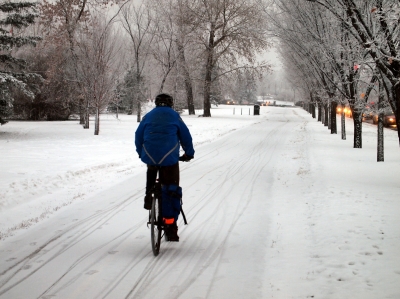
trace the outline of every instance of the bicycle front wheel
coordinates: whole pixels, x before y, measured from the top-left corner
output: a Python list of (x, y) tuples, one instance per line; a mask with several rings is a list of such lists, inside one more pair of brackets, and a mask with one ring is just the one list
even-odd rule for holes
[(156, 197), (153, 198), (151, 213), (150, 221), (151, 223), (151, 243), (154, 256), (156, 256), (159, 254), (161, 239), (162, 232), (161, 225), (161, 212), (160, 199)]

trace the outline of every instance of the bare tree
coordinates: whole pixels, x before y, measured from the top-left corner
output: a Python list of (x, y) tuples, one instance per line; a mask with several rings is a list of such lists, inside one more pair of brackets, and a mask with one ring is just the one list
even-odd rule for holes
[[(301, 2), (295, 0), (275, 1), (280, 9), (281, 14), (271, 16), (283, 45), (281, 52), (285, 58), (284, 63), (295, 67), (292, 73), (304, 82), (303, 86), (310, 90), (310, 81), (316, 88), (310, 95), (310, 99), (316, 98), (323, 99), (326, 95), (330, 98), (323, 106), (325, 113), (321, 116), (324, 123), (330, 115), (326, 113), (331, 102), (331, 132), (333, 131), (336, 114), (333, 104), (341, 99), (346, 99), (342, 104), (348, 103), (352, 111), (354, 127), (354, 148), (362, 148), (362, 124), (363, 114), (371, 94), (375, 93), (379, 96), (378, 103), (379, 122), (382, 121), (382, 112), (386, 103), (395, 104), (393, 83), (379, 65), (382, 61), (377, 62), (371, 53), (370, 47), (374, 48), (372, 52), (380, 54), (391, 48), (389, 41), (385, 46), (383, 29), (388, 18), (385, 14), (379, 15), (379, 7), (391, 15), (395, 11), (400, 12), (400, 7), (392, 2), (382, 1), (310, 1), (320, 4)], [(383, 161), (383, 125), (379, 123), (378, 130), (377, 162)], [(364, 29), (371, 31), (369, 36), (376, 38), (369, 41), (368, 48), (361, 37)], [(392, 22), (386, 32), (395, 40), (396, 26)], [(344, 113), (342, 111), (342, 139), (345, 139)], [(386, 60), (388, 65), (394, 64), (395, 58), (390, 57)], [(385, 64), (386, 58), (382, 55), (383, 63)], [(381, 17), (382, 23), (376, 23)], [(376, 84), (379, 80), (379, 91)], [(378, 41), (383, 41), (382, 46)], [(362, 16), (357, 15), (362, 12)]]
[[(88, 19), (89, 15), (87, 10), (88, 2), (87, 0), (64, 0), (50, 1), (44, 0), (41, 6), (42, 14), (42, 20), (43, 28), (45, 28), (45, 33), (60, 49), (64, 43), (66, 44), (69, 50), (69, 63), (72, 67), (70, 75), (64, 71), (64, 74), (70, 78), (66, 79), (76, 84), (79, 90), (78, 93), (82, 93), (82, 88), (80, 85), (78, 78), (78, 71), (77, 58), (75, 46), (76, 33), (79, 29), (80, 23)], [(83, 107), (80, 107), (80, 124), (85, 124), (85, 120), (83, 112), (84, 111)], [(84, 125), (84, 129), (89, 127)]]
[[(170, 0), (161, 2), (154, 0), (150, 2), (153, 13), (153, 33), (155, 37), (153, 43), (153, 57), (161, 69), (162, 76), (161, 81), (160, 92), (164, 89), (167, 77), (174, 74), (173, 82), (174, 81), (173, 87), (176, 100), (179, 98), (177, 90), (181, 90), (182, 83), (185, 90), (187, 107), (190, 115), (195, 114), (194, 105), (193, 100), (194, 100), (192, 79), (190, 73), (190, 66), (187, 60), (185, 52), (190, 51), (193, 53), (193, 36), (194, 26), (189, 26), (185, 21), (187, 16), (185, 12), (186, 7), (182, 0)], [(192, 67), (196, 64), (197, 60), (192, 60)]]
[[(388, 84), (388, 94), (387, 98), (391, 107), (395, 114), (398, 128), (400, 124), (400, 49), (398, 41), (400, 36), (399, 27), (398, 16), (400, 12), (400, 5), (399, 1), (385, 0), (369, 0), (371, 1), (359, 0), (329, 1), (328, 0), (304, 0), (312, 2), (329, 11), (339, 20), (344, 23), (343, 30), (347, 31), (359, 44), (372, 59), (376, 66), (380, 71), (384, 81)], [(400, 143), (400, 130), (398, 130), (399, 145)]]
[(184, 79), (184, 83), (186, 94), (186, 101), (188, 109), (189, 115), (195, 115), (194, 96), (194, 90), (193, 83), (190, 71), (190, 68), (187, 57), (187, 52), (192, 51), (193, 54), (193, 46), (191, 49), (190, 47), (193, 42), (193, 34), (196, 29), (196, 25), (190, 26), (190, 23), (186, 22), (187, 10), (187, 6), (185, 5), (183, 0), (176, 0), (176, 3), (174, 4), (175, 10), (175, 22), (177, 29), (177, 35), (175, 40), (178, 53), (178, 68)]
[[(362, 148), (362, 116), (366, 103), (367, 97), (361, 97), (360, 89), (367, 85), (371, 85), (376, 78), (372, 76), (372, 72), (366, 72), (365, 67), (359, 67), (370, 63), (365, 56), (365, 52), (351, 34), (344, 30), (346, 26), (345, 19), (339, 19), (330, 11), (314, 5), (308, 4), (298, 5), (298, 1), (278, 1), (284, 17), (280, 22), (276, 21), (278, 30), (282, 39), (289, 48), (295, 49), (296, 54), (288, 59), (291, 64), (299, 65), (296, 72), (301, 72), (311, 66), (310, 72), (316, 74), (317, 85), (322, 87), (328, 98), (324, 107), (325, 114), (330, 108), (330, 114), (326, 114), (324, 118), (326, 125), (331, 128), (331, 133), (336, 133), (336, 106), (341, 98), (345, 98), (349, 104), (352, 111), (354, 127), (354, 148)], [(369, 83), (363, 83), (362, 80), (373, 80)], [(332, 22), (338, 24), (332, 27)], [(307, 81), (307, 76), (301, 78)], [(317, 98), (324, 98), (321, 94)], [(306, 64), (300, 63), (306, 60)]]
[(212, 73), (217, 66), (223, 71), (219, 74), (225, 74), (241, 68), (247, 68), (260, 69), (268, 67), (264, 64), (261, 68), (257, 68), (255, 54), (259, 51), (265, 50), (269, 45), (266, 39), (265, 30), (265, 19), (260, 1), (228, 0), (196, 0), (194, 1), (186, 2), (186, 16), (185, 23), (191, 26), (195, 26), (198, 40), (205, 47), (204, 56), (204, 112), (203, 116), (207, 117), (211, 117), (211, 103), (210, 99), (211, 95), (211, 86), (213, 79)]
[(154, 20), (152, 28), (153, 40), (151, 47), (152, 56), (155, 61), (160, 67), (162, 73), (160, 86), (157, 93), (162, 93), (168, 76), (176, 66), (177, 58), (175, 46), (175, 27), (171, 12), (171, 2), (163, 3), (156, 1), (152, 3), (153, 15), (152, 17)]
[[(74, 84), (77, 91), (75, 91), (76, 99), (79, 103), (80, 117), (80, 124), (84, 124), (83, 128), (89, 129), (88, 108), (90, 106), (89, 99), (83, 99), (84, 88), (81, 84), (82, 80), (79, 77), (79, 64), (76, 46), (77, 35), (81, 33), (82, 25), (86, 22), (90, 22), (90, 7), (94, 11), (102, 9), (107, 9), (111, 3), (118, 3), (124, 0), (57, 0), (53, 1), (43, 0), (41, 4), (41, 13), (42, 17), (41, 21), (43, 26), (43, 33), (52, 44), (57, 46), (60, 50), (68, 49), (68, 52), (63, 51), (62, 60), (58, 61), (59, 64), (66, 81), (70, 82), (71, 88)], [(63, 69), (64, 65), (68, 65), (67, 69)]]
[(154, 37), (151, 33), (151, 25), (152, 21), (150, 11), (144, 2), (143, 2), (136, 6), (132, 3), (122, 9), (121, 19), (122, 25), (131, 42), (130, 49), (133, 59), (131, 69), (136, 79), (135, 89), (133, 92), (134, 97), (131, 99), (130, 108), (131, 112), (135, 103), (137, 104), (137, 121), (140, 122), (141, 118), (141, 104), (145, 99), (145, 92), (140, 88), (144, 85), (142, 83), (144, 79), (143, 72), (151, 52), (150, 48)]
[(114, 91), (120, 75), (119, 72), (118, 58), (119, 50), (118, 43), (116, 39), (116, 34), (113, 30), (112, 26), (103, 19), (94, 18), (90, 26), (77, 40), (77, 57), (79, 58), (78, 71), (80, 75), (84, 95), (88, 103), (89, 108), (93, 108), (95, 112), (95, 123), (94, 134), (99, 136), (100, 126), (100, 112), (107, 107), (114, 97)]

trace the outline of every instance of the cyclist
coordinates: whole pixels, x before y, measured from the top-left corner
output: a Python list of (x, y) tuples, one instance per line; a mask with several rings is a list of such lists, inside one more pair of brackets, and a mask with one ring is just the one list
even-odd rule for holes
[[(135, 133), (135, 140), (136, 150), (140, 158), (147, 166), (147, 171), (146, 192), (144, 200), (144, 208), (150, 211), (152, 203), (152, 198), (150, 193), (155, 183), (158, 171), (161, 185), (170, 185), (179, 186), (179, 161), (189, 161), (194, 158), (194, 150), (192, 142), (192, 138), (189, 130), (177, 112), (172, 109), (173, 103), (173, 97), (164, 93), (156, 96), (155, 101), (156, 107), (144, 116)], [(165, 219), (165, 232), (169, 241), (180, 241), (177, 233), (178, 229), (176, 222), (171, 219)], [(185, 153), (179, 158), (180, 144)]]

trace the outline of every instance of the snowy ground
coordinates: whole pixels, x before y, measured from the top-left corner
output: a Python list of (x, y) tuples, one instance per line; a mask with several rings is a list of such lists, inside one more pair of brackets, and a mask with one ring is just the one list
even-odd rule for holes
[(306, 298), (400, 298), (400, 184), (400, 153), (396, 131), (385, 130), (385, 163), (376, 163), (376, 126), (363, 124), (363, 149), (352, 149), (352, 122), (347, 119), (347, 140), (341, 140), (339, 135), (331, 135), (325, 127), (300, 108), (261, 107), (261, 116), (249, 115), (253, 107), (237, 107), (221, 106), (212, 109), (212, 118), (182, 115), (192, 133), (196, 151), (194, 161), (181, 164), (181, 184), (184, 191), (184, 209), (189, 222), (188, 227), (179, 221), (180, 243), (163, 243), (158, 258), (151, 255), (150, 232), (146, 225), (147, 213), (143, 208), (145, 169), (135, 154), (133, 139), (137, 125), (135, 116), (122, 115), (117, 119), (111, 115), (102, 115), (100, 136), (93, 136), (93, 129), (84, 130), (75, 122), (12, 122), (0, 128), (0, 238), (0, 298)]

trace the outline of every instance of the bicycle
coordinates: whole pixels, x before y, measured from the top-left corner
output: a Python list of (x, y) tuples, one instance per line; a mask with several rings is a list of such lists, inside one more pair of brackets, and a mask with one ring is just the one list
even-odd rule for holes
[[(160, 250), (161, 242), (162, 237), (165, 236), (166, 241), (168, 241), (167, 236), (165, 233), (165, 227), (162, 215), (162, 185), (157, 177), (154, 186), (151, 191), (152, 201), (152, 207), (149, 213), (149, 220), (146, 226), (150, 225), (151, 235), (151, 243), (152, 249), (154, 256), (158, 255)], [(184, 224), (187, 225), (187, 221), (184, 213), (181, 206), (180, 212), (184, 220)]]

